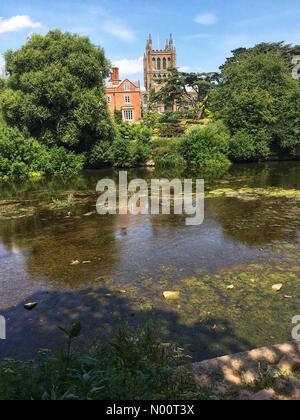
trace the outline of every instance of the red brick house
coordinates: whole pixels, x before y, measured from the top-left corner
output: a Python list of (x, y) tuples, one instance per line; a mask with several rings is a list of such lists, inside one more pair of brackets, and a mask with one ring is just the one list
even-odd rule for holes
[(141, 91), (139, 82), (135, 83), (132, 82), (128, 79), (120, 80), (118, 68), (113, 68), (110, 80), (108, 82), (106, 88), (106, 92), (109, 108), (113, 115), (116, 110), (122, 111), (123, 122), (124, 121), (131, 123), (138, 123), (141, 119)]

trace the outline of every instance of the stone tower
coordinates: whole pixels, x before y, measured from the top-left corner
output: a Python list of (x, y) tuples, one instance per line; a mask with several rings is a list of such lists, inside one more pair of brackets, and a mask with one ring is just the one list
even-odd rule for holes
[(174, 45), (172, 34), (171, 34), (169, 39), (167, 39), (165, 49), (159, 50), (153, 50), (153, 42), (150, 34), (146, 47), (146, 52), (144, 56), (144, 81), (147, 92), (151, 92), (153, 89), (156, 93), (160, 88), (162, 83), (158, 83), (168, 78), (168, 72), (170, 68), (177, 68), (176, 49)]

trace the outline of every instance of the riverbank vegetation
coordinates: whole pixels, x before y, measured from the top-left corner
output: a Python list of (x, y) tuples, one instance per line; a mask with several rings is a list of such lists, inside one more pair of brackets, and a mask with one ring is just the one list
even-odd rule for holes
[(17, 128), (8, 127), (3, 121), (0, 121), (0, 179), (5, 180), (13, 178), (18, 178), (39, 177), (40, 174), (74, 174), (79, 172), (83, 167), (85, 159), (82, 154), (76, 154), (61, 147), (57, 147), (50, 148), (40, 143), (35, 139), (31, 137), (27, 137)]
[(160, 115), (152, 110), (144, 114), (142, 122), (136, 125), (124, 124), (119, 113), (113, 116), (109, 113), (104, 89), (110, 66), (102, 49), (93, 45), (88, 38), (54, 30), (45, 35), (32, 35), (21, 49), (5, 53), (7, 78), (0, 82), (0, 179), (37, 177), (46, 174), (73, 174), (85, 168), (96, 168), (107, 166), (128, 168), (142, 166), (173, 167), (190, 166), (202, 171), (226, 171), (232, 162), (249, 162), (273, 159), (298, 159), (300, 155), (300, 137), (298, 111), (300, 100), (300, 83), (292, 77), (292, 58), (297, 49), (281, 43), (261, 44), (249, 49), (242, 48), (235, 50), (222, 67), (220, 73), (182, 73), (174, 69), (156, 99), (164, 103), (168, 108), (175, 101), (180, 110)]
[(73, 345), (81, 330), (80, 324), (76, 324), (69, 330), (61, 328), (66, 337), (66, 348), (53, 353), (45, 350), (41, 351), (37, 359), (33, 362), (23, 362), (11, 360), (5, 360), (0, 363), (0, 400), (152, 400), (156, 399), (167, 400), (203, 399), (204, 395), (200, 393), (191, 373), (187, 369), (178, 367), (187, 360), (183, 354), (183, 350), (171, 344), (161, 342), (156, 328), (149, 326), (133, 330), (125, 326), (121, 327), (110, 343), (97, 345), (87, 352), (77, 352), (73, 350)]

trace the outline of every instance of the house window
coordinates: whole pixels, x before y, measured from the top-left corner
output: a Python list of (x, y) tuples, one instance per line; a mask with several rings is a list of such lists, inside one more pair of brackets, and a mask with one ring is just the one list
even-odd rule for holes
[(133, 121), (133, 110), (123, 110), (123, 116), (124, 120), (129, 122)]
[(109, 105), (111, 102), (111, 96), (107, 96), (107, 101)]
[(130, 104), (131, 100), (129, 95), (126, 95), (125, 98), (125, 102), (126, 104)]
[(125, 83), (124, 86), (124, 90), (126, 91), (130, 91), (130, 84), (129, 83)]
[(161, 70), (161, 60), (159, 57), (157, 60), (157, 70)]

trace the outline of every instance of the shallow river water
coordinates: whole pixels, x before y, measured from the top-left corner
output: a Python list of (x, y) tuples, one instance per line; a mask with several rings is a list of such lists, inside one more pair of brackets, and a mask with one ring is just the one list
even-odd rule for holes
[[(81, 344), (91, 345), (95, 341), (107, 338), (122, 320), (131, 324), (141, 324), (149, 320), (157, 323), (165, 340), (178, 342), (196, 360), (234, 352), (268, 344), (283, 342), (291, 339), (292, 319), (300, 310), (300, 163), (287, 162), (256, 165), (236, 165), (222, 179), (206, 181), (205, 222), (202, 226), (186, 227), (184, 216), (98, 216), (95, 211), (97, 181), (107, 176), (118, 179), (118, 171), (108, 170), (88, 172), (70, 179), (52, 178), (0, 187), (0, 314), (7, 319), (7, 340), (0, 340), (0, 356), (32, 357), (39, 348), (51, 348), (61, 344), (62, 338), (57, 327), (80, 321), (83, 329)], [(183, 171), (160, 171), (139, 170), (130, 172), (131, 178), (188, 177)], [(180, 299), (172, 301), (164, 300), (163, 291), (180, 291)], [(71, 195), (71, 208), (60, 208), (59, 201)], [(38, 302), (37, 308), (30, 313), (23, 308), (26, 302)], [(282, 290), (277, 293), (272, 291), (273, 284), (283, 284)], [(78, 265), (71, 265), (73, 261), (80, 261)]]

